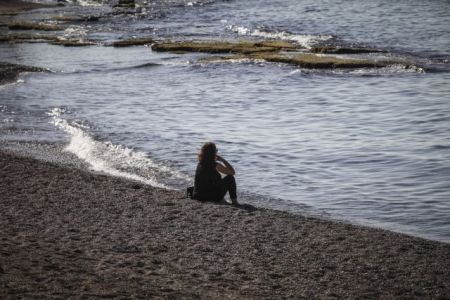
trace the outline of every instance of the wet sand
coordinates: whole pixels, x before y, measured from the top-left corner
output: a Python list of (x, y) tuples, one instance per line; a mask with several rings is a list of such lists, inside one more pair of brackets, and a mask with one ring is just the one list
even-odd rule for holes
[(435, 242), (382, 230), (361, 227), (265, 209), (242, 208), (187, 200), (182, 193), (155, 188), (138, 183), (61, 165), (18, 156), (9, 151), (2, 151), (0, 155), (0, 299), (93, 298), (219, 299), (348, 298), (403, 298), (448, 299), (450, 295), (450, 244)]

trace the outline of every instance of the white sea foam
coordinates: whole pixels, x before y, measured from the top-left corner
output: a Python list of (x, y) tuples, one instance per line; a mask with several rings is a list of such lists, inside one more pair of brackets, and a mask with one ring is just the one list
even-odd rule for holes
[(240, 35), (244, 35), (262, 37), (272, 39), (276, 39), (293, 41), (307, 48), (311, 48), (315, 44), (321, 41), (324, 41), (332, 38), (332, 36), (326, 35), (309, 35), (293, 34), (282, 31), (280, 32), (270, 32), (257, 29), (253, 30), (242, 26), (228, 25), (227, 28), (232, 31), (237, 33)]
[(213, 1), (207, 1), (203, 0), (201, 1), (188, 1), (184, 4), (187, 6), (203, 6), (207, 4), (213, 3)]
[(333, 70), (333, 74), (343, 74), (364, 75), (388, 75), (393, 74), (416, 73), (425, 73), (424, 69), (416, 66), (407, 66), (400, 64), (393, 64), (388, 66), (380, 68), (364, 68), (360, 69), (340, 70)]
[(206, 65), (211, 63), (220, 64), (248, 64), (252, 63), (261, 64), (266, 62), (265, 60), (261, 59), (240, 58), (239, 58), (237, 59), (214, 59), (208, 60), (206, 64), (203, 65)]
[(70, 135), (70, 141), (65, 150), (74, 154), (79, 158), (88, 163), (94, 171), (100, 171), (115, 176), (122, 177), (142, 182), (157, 187), (168, 189), (173, 189), (166, 184), (159, 182), (158, 178), (162, 178), (168, 180), (176, 180), (189, 181), (189, 177), (182, 173), (167, 166), (155, 162), (144, 153), (119, 145), (115, 145), (110, 142), (102, 142), (95, 139), (87, 132), (88, 126), (68, 121), (61, 116), (67, 112), (65, 108), (54, 108), (47, 114), (53, 118), (51, 122), (58, 128), (62, 129)]
[(101, 6), (103, 1), (85, 0), (72, 0), (72, 2), (81, 6), (88, 7), (94, 7)]
[(85, 27), (79, 26), (70, 26), (64, 30), (64, 33), (62, 37), (61, 36), (60, 39), (65, 40), (71, 39), (70, 40), (74, 39), (83, 40), (86, 38), (87, 34)]

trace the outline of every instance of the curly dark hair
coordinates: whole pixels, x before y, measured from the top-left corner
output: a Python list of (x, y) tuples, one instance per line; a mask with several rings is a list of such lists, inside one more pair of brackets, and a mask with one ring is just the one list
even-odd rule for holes
[(217, 152), (217, 148), (215, 144), (212, 142), (206, 142), (202, 147), (198, 155), (198, 159), (199, 163), (206, 166), (207, 165), (213, 166), (215, 162)]

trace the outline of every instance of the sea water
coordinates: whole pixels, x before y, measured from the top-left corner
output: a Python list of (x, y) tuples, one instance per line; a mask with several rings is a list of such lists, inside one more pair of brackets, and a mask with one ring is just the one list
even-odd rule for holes
[[(15, 142), (42, 143), (64, 143), (65, 149), (85, 161), (92, 169), (166, 188), (182, 189), (192, 183), (198, 150), (205, 141), (215, 141), (220, 153), (235, 166), (240, 200), (254, 205), (303, 213), (379, 227), (450, 243), (450, 3), (446, 1), (311, 1), (307, 0), (191, 1), (136, 1), (138, 8), (133, 10), (113, 10), (114, 1), (72, 1), (64, 8), (37, 10), (22, 14), (23, 19), (38, 20), (58, 14), (99, 15), (100, 21), (72, 25), (64, 31), (63, 37), (100, 40), (98, 45), (79, 48), (62, 47), (43, 43), (23, 44), (0, 44), (0, 61), (44, 67), (50, 71), (22, 76), (20, 82), (0, 87), (0, 139), (3, 144)], [(396, 65), (380, 69), (312, 70), (256, 60), (237, 59), (225, 62), (205, 63), (198, 59), (208, 54), (186, 54), (158, 53), (145, 46), (115, 48), (107, 46), (112, 40), (150, 35), (156, 39), (233, 40), (253, 38), (287, 40), (308, 48), (318, 45), (333, 45), (376, 48), (387, 52), (366, 55), (373, 59), (393, 58), (410, 62), (413, 68)]]

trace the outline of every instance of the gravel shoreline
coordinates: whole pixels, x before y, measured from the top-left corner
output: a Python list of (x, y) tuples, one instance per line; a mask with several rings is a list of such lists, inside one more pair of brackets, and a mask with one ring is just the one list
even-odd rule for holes
[(89, 298), (194, 299), (227, 298), (234, 299), (365, 298), (448, 299), (450, 292), (450, 244), (431, 241), (382, 230), (305, 217), (267, 209), (241, 208), (187, 200), (182, 193), (155, 188), (135, 182), (19, 156), (9, 151), (1, 151), (0, 156), (0, 299)]

